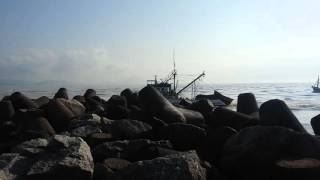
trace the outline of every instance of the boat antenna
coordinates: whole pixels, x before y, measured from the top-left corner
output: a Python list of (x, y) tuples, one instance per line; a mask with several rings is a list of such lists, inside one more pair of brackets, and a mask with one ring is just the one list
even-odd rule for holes
[(174, 85), (173, 83), (174, 92), (176, 92), (177, 85), (176, 80), (177, 73), (176, 69), (175, 56), (175, 50), (173, 50), (173, 58), (172, 56), (173, 60), (173, 81)]

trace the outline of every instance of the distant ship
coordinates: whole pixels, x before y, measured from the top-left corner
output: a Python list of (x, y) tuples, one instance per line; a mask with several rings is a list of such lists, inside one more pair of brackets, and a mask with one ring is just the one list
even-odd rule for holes
[(320, 93), (319, 80), (319, 75), (318, 78), (316, 82), (312, 87), (313, 89), (313, 93)]

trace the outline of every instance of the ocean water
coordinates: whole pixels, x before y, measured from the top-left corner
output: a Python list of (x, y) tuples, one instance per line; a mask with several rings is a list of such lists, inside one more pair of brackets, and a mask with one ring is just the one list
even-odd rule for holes
[[(311, 83), (300, 83), (278, 84), (268, 83), (270, 84), (200, 84), (197, 88), (197, 92), (203, 94), (211, 94), (215, 90), (216, 90), (229, 97), (233, 98), (234, 100), (230, 106), (231, 109), (236, 109), (237, 97), (240, 93), (245, 93), (249, 92), (254, 93), (258, 103), (260, 105), (264, 102), (273, 99), (279, 99), (285, 101), (292, 111), (307, 130), (311, 133), (313, 133), (310, 123), (311, 118), (319, 114), (320, 114), (320, 94), (312, 93)], [(31, 98), (36, 98), (43, 96), (53, 97), (54, 93), (60, 88), (58, 87), (27, 85), (20, 86), (14, 85), (0, 85), (0, 98), (6, 95), (9, 95), (15, 91), (19, 91), (25, 94)], [(107, 100), (110, 97), (115, 94), (119, 94), (124, 88), (117, 88), (109, 87), (111, 88), (72, 86), (65, 86), (68, 90), (70, 97), (84, 93), (87, 88), (94, 88), (99, 96)], [(181, 95), (190, 98), (191, 94), (191, 89), (188, 89)], [(136, 91), (144, 87), (142, 85), (138, 85), (134, 87), (128, 87)]]

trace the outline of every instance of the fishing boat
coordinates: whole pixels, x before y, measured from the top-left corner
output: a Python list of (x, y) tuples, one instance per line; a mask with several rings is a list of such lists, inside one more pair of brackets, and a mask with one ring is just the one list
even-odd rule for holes
[(154, 87), (166, 97), (170, 102), (174, 104), (178, 104), (183, 98), (180, 98), (179, 95), (183, 92), (190, 87), (192, 88), (191, 93), (192, 93), (192, 97), (188, 100), (195, 101), (203, 99), (207, 99), (211, 101), (215, 106), (224, 106), (228, 105), (234, 100), (230, 98), (223, 95), (216, 91), (214, 91), (214, 95), (197, 95), (196, 97), (196, 82), (200, 80), (201, 78), (205, 76), (204, 72), (200, 74), (185, 86), (178, 91), (177, 90), (177, 71), (175, 67), (175, 63), (174, 61), (174, 66), (172, 71), (171, 72), (167, 77), (162, 80), (159, 81), (156, 75), (154, 80), (147, 80), (147, 85), (150, 85)]
[(313, 93), (320, 93), (319, 80), (319, 75), (318, 78), (314, 85), (312, 86), (313, 90)]

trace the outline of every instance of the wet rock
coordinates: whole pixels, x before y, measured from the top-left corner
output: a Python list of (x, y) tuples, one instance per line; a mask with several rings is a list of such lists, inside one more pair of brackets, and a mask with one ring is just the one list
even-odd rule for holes
[(54, 98), (61, 98), (69, 100), (67, 99), (69, 99), (68, 92), (66, 88), (60, 88), (56, 93), (54, 96)]
[(38, 105), (29, 98), (23, 94), (19, 92), (16, 92), (11, 95), (10, 99), (15, 109), (15, 110), (22, 109), (35, 109), (39, 107)]
[(197, 148), (199, 146), (206, 135), (206, 131), (203, 129), (199, 127), (189, 124), (177, 123), (173, 123), (166, 126), (164, 126), (159, 129), (159, 133), (158, 135), (160, 139), (169, 139), (172, 144), (174, 148), (174, 149), (181, 150), (188, 150)]
[(245, 128), (236, 135), (229, 138), (226, 143), (223, 150), (220, 167), (224, 170), (224, 174), (229, 175), (231, 179), (244, 179), (248, 180), (259, 179), (263, 180), (268, 179), (282, 179), (287, 175), (283, 174), (279, 174), (277, 162), (284, 160), (294, 160), (308, 158), (320, 159), (320, 140), (311, 135), (297, 132), (287, 128), (272, 126), (255, 126), (253, 127)]
[(12, 150), (13, 154), (2, 154), (0, 157), (0, 176), (4, 179), (30, 179), (35, 180), (46, 179), (51, 180), (69, 178), (74, 178), (80, 180), (90, 180), (93, 172), (93, 162), (89, 146), (80, 138), (71, 137), (56, 135), (49, 139), (40, 139), (42, 138), (27, 141), (19, 145)]
[(250, 93), (242, 93), (244, 94), (239, 94), (238, 98), (237, 107), (237, 112), (238, 112), (249, 115), (253, 113), (259, 112), (259, 110), (257, 102), (255, 97), (254, 94)]
[(143, 149), (145, 149), (152, 146), (169, 148), (169, 150), (172, 146), (170, 142), (168, 141), (153, 141), (146, 139), (138, 139), (134, 140), (123, 140), (110, 142), (106, 142), (97, 146), (93, 149), (92, 154), (96, 162), (97, 161), (101, 161), (107, 158), (119, 158), (128, 160), (133, 161), (141, 160), (145, 159)]
[(1, 124), (6, 121), (8, 121), (14, 116), (15, 112), (14, 108), (10, 100), (6, 100), (8, 101), (0, 101), (0, 124)]
[(165, 98), (158, 90), (151, 86), (146, 86), (146, 87), (142, 89), (139, 93), (139, 98), (143, 107), (144, 110), (152, 115), (168, 123), (179, 122), (185, 122), (185, 118), (182, 113)]
[(289, 108), (284, 101), (278, 100), (279, 99), (274, 99), (266, 102), (261, 105), (260, 110), (260, 123), (261, 125), (270, 126), (281, 126), (295, 130), (295, 131), (307, 133), (307, 132), (302, 125)]
[(189, 151), (191, 152), (186, 152), (157, 158), (152, 160), (140, 161), (132, 164), (127, 167), (115, 172), (114, 176), (113, 176), (115, 180), (120, 180), (124, 179), (129, 180), (137, 179), (160, 180), (204, 180), (206, 179), (206, 170), (200, 165), (200, 161), (197, 155), (194, 151)]
[(208, 122), (208, 125), (212, 127), (228, 126), (234, 129), (239, 130), (246, 127), (256, 125), (258, 124), (258, 121), (250, 116), (247, 115), (242, 113), (236, 112), (232, 110), (226, 108), (220, 107), (218, 107), (211, 113), (210, 118)]

